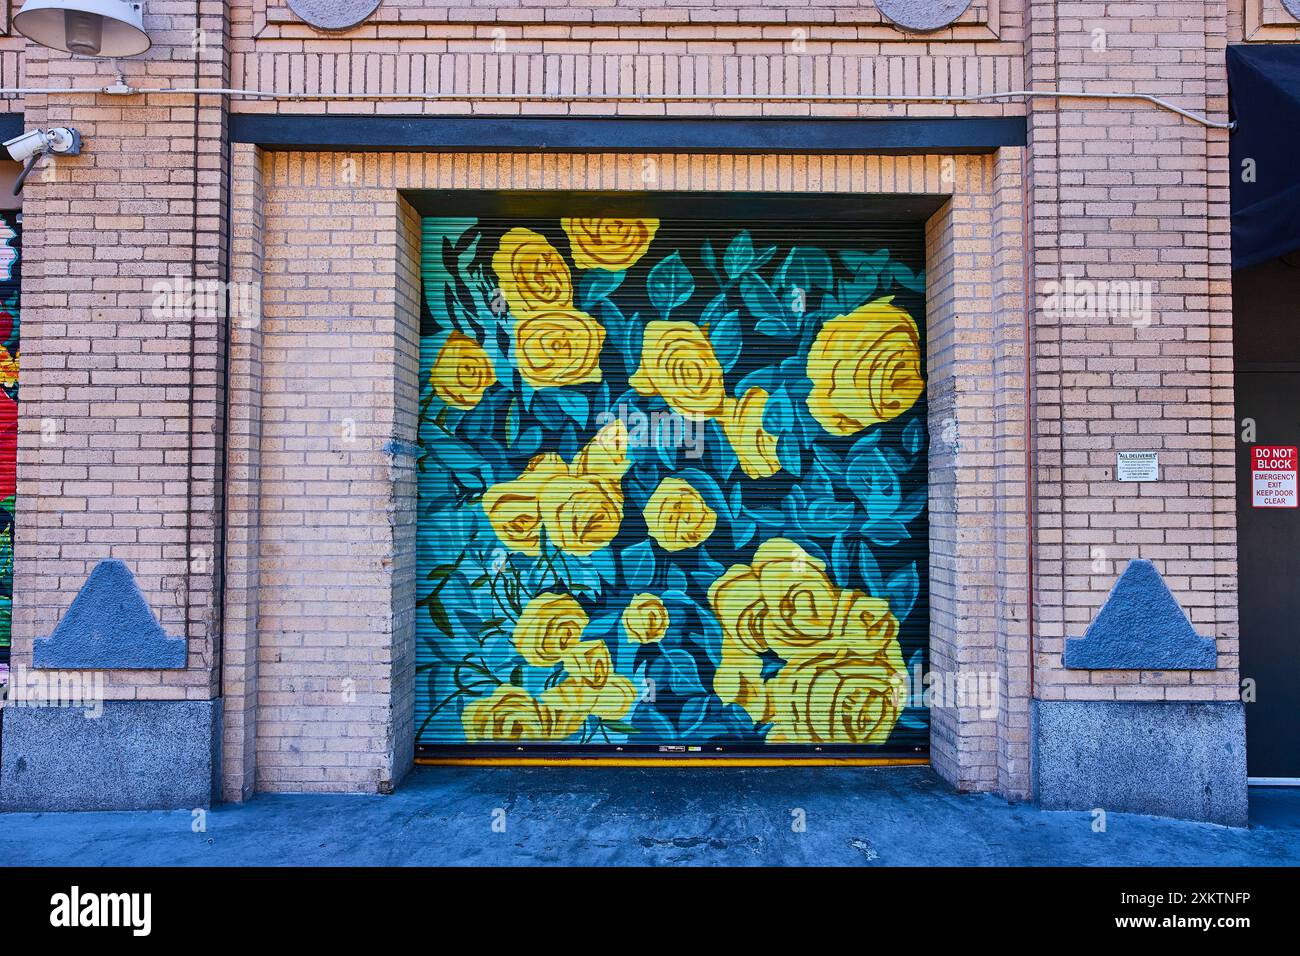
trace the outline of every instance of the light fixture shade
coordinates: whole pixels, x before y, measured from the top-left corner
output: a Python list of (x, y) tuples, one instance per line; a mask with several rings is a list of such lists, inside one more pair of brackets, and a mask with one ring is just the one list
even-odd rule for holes
[(141, 4), (119, 0), (28, 0), (13, 18), (13, 26), (20, 33), (37, 44), (66, 52), (111, 58), (137, 55), (149, 49), (151, 42), (143, 28)]

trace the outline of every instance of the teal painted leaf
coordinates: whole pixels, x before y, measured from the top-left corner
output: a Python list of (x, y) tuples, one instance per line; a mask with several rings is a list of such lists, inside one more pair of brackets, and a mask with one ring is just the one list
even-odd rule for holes
[(919, 417), (914, 417), (903, 430), (902, 439), (904, 447), (910, 454), (915, 455), (921, 451), (925, 443), (925, 426)]
[(700, 616), (700, 620), (704, 628), (704, 635), (696, 635), (696, 642), (705, 652), (715, 666), (721, 663), (721, 651), (723, 640), (723, 634), (721, 626), (712, 613), (705, 613)]
[(776, 276), (776, 284), (783, 288), (798, 288), (806, 291), (829, 289), (833, 282), (833, 268), (831, 260), (827, 253), (818, 248), (797, 246), (791, 250)]
[(897, 726), (913, 730), (923, 730), (929, 726), (928, 717), (928, 710), (924, 708), (909, 708), (904, 710), (899, 719)]
[(667, 568), (665, 579), (667, 591), (679, 591), (684, 593), (685, 589), (689, 587), (689, 581), (684, 571), (674, 563)]
[(639, 368), (644, 328), (637, 312), (628, 317), (612, 301), (603, 301), (601, 308), (601, 314), (606, 332), (621, 355), (625, 369), (630, 375)]
[(848, 269), (856, 275), (866, 272), (878, 273), (885, 268), (889, 261), (889, 253), (885, 250), (880, 250), (869, 254), (854, 250), (841, 250), (838, 254), (841, 260)]
[(570, 418), (574, 421), (579, 428), (586, 428), (590, 408), (588, 398), (580, 392), (567, 388), (556, 388), (549, 391), (548, 398), (552, 401)]
[(904, 621), (912, 611), (919, 593), (919, 578), (916, 563), (911, 564), (900, 569), (890, 576), (885, 585), (886, 594), (895, 618), (900, 622)]
[(705, 240), (702, 244), (700, 250), (700, 258), (712, 275), (719, 286), (724, 284), (722, 277), (718, 270), (718, 266), (712, 245), (709, 240)]
[(793, 407), (784, 387), (780, 387), (771, 393), (764, 408), (763, 423), (765, 429), (774, 434), (783, 435), (791, 432), (795, 419)]
[(840, 588), (846, 588), (852, 572), (853, 552), (854, 544), (842, 534), (837, 534), (833, 543), (831, 567), (834, 581)]
[(700, 323), (708, 328), (708, 335), (715, 354), (723, 371), (729, 371), (740, 358), (743, 342), (738, 310), (727, 311), (726, 306), (726, 296), (724, 292), (715, 297), (701, 314)]
[[(819, 471), (818, 477), (832, 483), (837, 487), (842, 486), (842, 479), (844, 468), (844, 462), (831, 449), (819, 444), (813, 444), (812, 448)], [(796, 405), (796, 410), (800, 407)]]
[(658, 455), (666, 470), (671, 471), (675, 471), (677, 462), (678, 450), (676, 444), (660, 441), (654, 442)]
[[(667, 587), (660, 595), (661, 599), (666, 603), (677, 603), (685, 606), (689, 608), (697, 608), (698, 606), (692, 598), (682, 590), (674, 587)], [(684, 582), (684, 576), (681, 580)]]
[(811, 537), (822, 538), (834, 536), (853, 518), (855, 507), (851, 502), (840, 502), (833, 499), (811, 498), (798, 486), (794, 486), (784, 502), (784, 509), (789, 522)]
[(783, 371), (781, 367), (775, 366), (769, 366), (757, 370), (743, 377), (736, 386), (736, 395), (742, 395), (751, 388), (756, 387), (762, 388), (770, 394), (776, 390), (783, 379)]
[(858, 439), (851, 448), (847, 457), (851, 460), (870, 451), (875, 448), (881, 438), (882, 432), (879, 428), (873, 428), (864, 434), (862, 438)]
[(733, 546), (737, 549), (743, 548), (753, 537), (757, 529), (757, 524), (751, 519), (745, 516), (739, 516), (732, 521)]
[(541, 426), (548, 431), (557, 431), (563, 428), (566, 422), (566, 418), (563, 408), (549, 393), (554, 389), (542, 389), (535, 393), (530, 409), (533, 415)]
[(590, 312), (598, 302), (608, 298), (622, 283), (626, 275), (626, 270), (616, 271), (608, 271), (601, 269), (592, 269), (581, 273), (578, 284), (578, 306)]
[(729, 243), (724, 255), (723, 264), (724, 270), (729, 278), (733, 279), (750, 269), (754, 262), (755, 254), (751, 237), (748, 231), (742, 231)]
[(905, 524), (916, 518), (927, 504), (928, 498), (926, 489), (922, 488), (913, 491), (904, 496), (893, 516), (897, 520)]
[(859, 548), (859, 568), (863, 579), (872, 595), (877, 597), (884, 596), (884, 586), (878, 565), (869, 547), (864, 545)]
[(681, 738), (692, 737), (706, 719), (710, 697), (705, 692), (689, 699), (683, 707), (679, 716), (678, 725)]
[(638, 728), (643, 735), (649, 738), (668, 741), (676, 739), (677, 734), (674, 725), (649, 701), (642, 701), (634, 712), (631, 722)]
[(698, 554), (698, 566), (700, 570), (709, 574), (716, 578), (725, 572), (725, 567), (722, 563), (713, 557), (707, 550), (699, 549)]
[(802, 490), (814, 501), (835, 497), (836, 490), (842, 483), (840, 469), (828, 470), (824, 462), (824, 451), (818, 446), (813, 447), (813, 460), (806, 470), (806, 474), (801, 485)]
[(846, 282), (841, 284), (838, 294), (839, 307), (841, 314), (848, 314), (873, 300), (878, 286), (877, 277), (870, 273), (864, 273)]
[(789, 315), (768, 284), (759, 275), (747, 274), (740, 279), (741, 296), (746, 307), (756, 320), (756, 329), (763, 334), (776, 337), (788, 337), (794, 334), (796, 330), (791, 324)]
[(591, 555), (589, 559), (599, 578), (608, 583), (612, 583), (616, 580), (617, 574), (612, 548), (602, 548)]
[(798, 440), (790, 434), (784, 434), (779, 437), (777, 453), (782, 467), (798, 478), (803, 475), (803, 464), (802, 451)]
[(479, 475), (486, 484), (493, 483), (492, 470), (485, 458), (465, 442), (444, 436), (432, 443), (432, 450), (436, 458), (449, 469), (462, 475)]
[(608, 614), (590, 620), (584, 631), (584, 638), (600, 637), (608, 634), (613, 631), (620, 618), (620, 614)]
[(861, 501), (869, 517), (873, 519), (892, 517), (902, 502), (902, 489), (896, 473), (888, 459), (879, 449), (875, 448), (863, 454), (851, 456), (845, 471), (846, 482), (850, 491)]
[(656, 562), (652, 543), (647, 540), (624, 549), (621, 553), (621, 562), (625, 581), (628, 587), (638, 591), (648, 588), (653, 580)]
[(894, 519), (873, 520), (862, 527), (863, 533), (875, 544), (885, 547), (891, 547), (911, 537), (906, 526)]
[(513, 450), (521, 456), (530, 457), (540, 449), (543, 438), (541, 430), (535, 426), (530, 426), (521, 435)]
[(680, 649), (666, 649), (665, 654), (671, 677), (671, 685), (675, 694), (682, 696), (692, 696), (705, 693), (705, 689), (701, 683), (695, 658), (687, 651)]
[(705, 444), (709, 460), (713, 462), (714, 470), (723, 481), (729, 481), (739, 464), (737, 457), (719, 424), (714, 420), (705, 425)]
[(678, 252), (674, 252), (654, 266), (647, 277), (647, 293), (649, 300), (666, 320), (673, 310), (686, 302), (694, 292), (695, 284), (693, 278)]
[(891, 261), (890, 266), (890, 273), (894, 281), (908, 289), (918, 292), (925, 292), (925, 279), (924, 270), (915, 273), (906, 265), (898, 261)]

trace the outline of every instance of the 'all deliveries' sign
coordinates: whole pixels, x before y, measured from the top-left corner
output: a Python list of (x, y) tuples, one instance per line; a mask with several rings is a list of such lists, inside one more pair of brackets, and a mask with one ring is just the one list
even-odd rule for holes
[(1252, 506), (1259, 508), (1297, 508), (1297, 446), (1251, 446), (1252, 466)]

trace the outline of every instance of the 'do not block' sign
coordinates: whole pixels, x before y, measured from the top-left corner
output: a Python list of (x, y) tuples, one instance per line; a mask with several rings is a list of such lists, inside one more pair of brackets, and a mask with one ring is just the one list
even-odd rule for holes
[(1252, 483), (1251, 505), (1257, 508), (1297, 508), (1297, 446), (1251, 446)]

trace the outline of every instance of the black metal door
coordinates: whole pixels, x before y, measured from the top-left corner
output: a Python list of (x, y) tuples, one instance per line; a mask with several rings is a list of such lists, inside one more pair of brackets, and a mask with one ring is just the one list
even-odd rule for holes
[(1300, 508), (1257, 508), (1252, 505), (1251, 445), (1300, 446), (1300, 371), (1239, 371), (1236, 377), (1238, 424), (1254, 419), (1256, 441), (1237, 442), (1238, 562), (1241, 678), (1254, 681), (1254, 701), (1246, 705), (1249, 776), (1300, 778), (1300, 609)]

